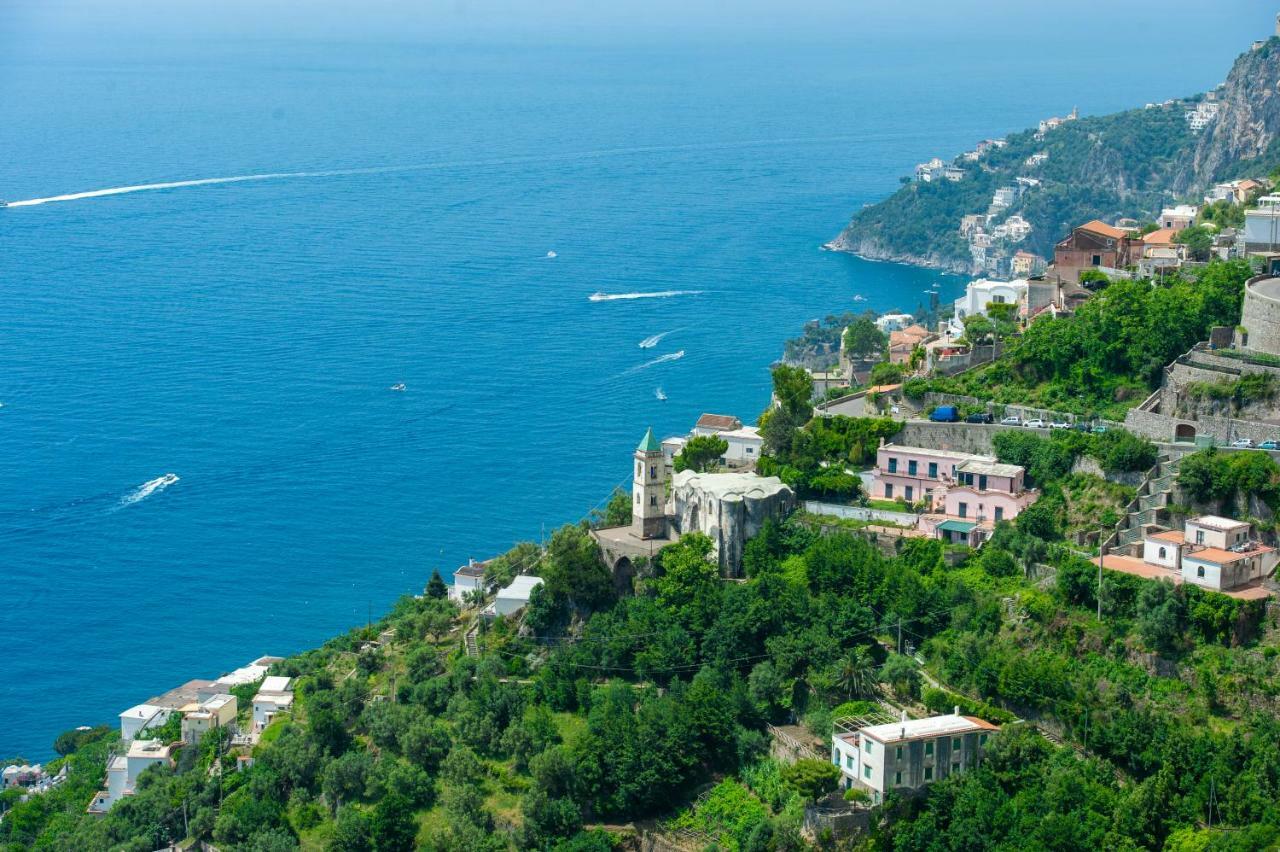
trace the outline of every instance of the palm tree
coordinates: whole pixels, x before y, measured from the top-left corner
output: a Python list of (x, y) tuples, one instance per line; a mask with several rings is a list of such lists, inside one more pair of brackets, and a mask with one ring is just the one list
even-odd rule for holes
[(867, 647), (861, 646), (852, 650), (846, 658), (839, 663), (836, 673), (835, 685), (850, 699), (871, 695), (875, 682), (873, 660)]

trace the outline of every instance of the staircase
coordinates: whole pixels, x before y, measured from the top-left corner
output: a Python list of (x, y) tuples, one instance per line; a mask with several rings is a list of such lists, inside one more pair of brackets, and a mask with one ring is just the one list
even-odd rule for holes
[(478, 625), (471, 628), (465, 635), (464, 640), (466, 656), (474, 658), (479, 656), (477, 640), (478, 630)]
[(1126, 508), (1128, 512), (1117, 526), (1116, 532), (1103, 544), (1108, 553), (1126, 550), (1129, 546), (1142, 540), (1145, 536), (1147, 526), (1155, 524), (1160, 510), (1170, 505), (1172, 490), (1177, 475), (1179, 459), (1163, 454), (1138, 488), (1137, 496)]

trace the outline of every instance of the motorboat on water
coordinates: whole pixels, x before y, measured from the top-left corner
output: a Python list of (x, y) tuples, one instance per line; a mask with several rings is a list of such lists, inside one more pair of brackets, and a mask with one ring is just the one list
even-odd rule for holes
[(666, 401), (668, 397), (666, 395), (661, 387), (660, 387), (655, 390), (655, 397), (660, 401)]
[(407, 389), (405, 383), (398, 383), (393, 385), (388, 389), (399, 392), (403, 392)]
[(608, 295), (598, 291), (588, 296), (589, 301), (604, 301), (608, 299)]

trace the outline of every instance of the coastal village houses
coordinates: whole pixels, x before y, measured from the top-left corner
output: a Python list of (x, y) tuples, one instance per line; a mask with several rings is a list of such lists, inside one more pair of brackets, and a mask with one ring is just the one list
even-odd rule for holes
[(1090, 269), (1108, 273), (1114, 273), (1134, 264), (1141, 253), (1142, 242), (1130, 232), (1094, 219), (1073, 229), (1071, 234), (1056, 244), (1054, 254), (1054, 273), (1063, 281), (1074, 284), (1079, 283), (1080, 273)]
[(840, 788), (865, 790), (875, 805), (883, 802), (885, 794), (893, 790), (914, 790), (976, 767), (980, 762), (990, 736), (999, 730), (997, 726), (977, 717), (960, 715), (958, 706), (952, 714), (912, 720), (903, 717), (900, 721), (873, 725), (847, 725), (838, 720), (832, 738), (832, 763), (840, 769)]

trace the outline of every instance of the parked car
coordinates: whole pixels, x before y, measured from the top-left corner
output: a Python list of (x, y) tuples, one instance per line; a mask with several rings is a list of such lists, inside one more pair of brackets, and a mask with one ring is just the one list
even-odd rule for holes
[(1246, 438), (1241, 438), (1231, 442), (1230, 446), (1234, 448), (1254, 448), (1254, 440)]
[(1046, 424), (1044, 420), (1040, 418), (1033, 418), (1024, 421), (1022, 425), (1029, 428), (1046, 428)]
[(1082, 422), (1076, 422), (1071, 427), (1073, 430), (1084, 433), (1088, 433), (1092, 431), (1089, 424)]
[(982, 412), (968, 415), (965, 419), (966, 423), (981, 424), (989, 424), (993, 422), (993, 417), (990, 413)]
[(1054, 421), (1049, 424), (1049, 428), (1054, 429), (1067, 429), (1071, 428), (1071, 424), (1064, 420), (1057, 420), (1059, 421)]
[(1265, 440), (1257, 445), (1257, 449), (1273, 451), (1280, 450), (1280, 444), (1275, 440)]
[(929, 416), (929, 419), (934, 422), (945, 422), (952, 423), (959, 422), (961, 418), (957, 409), (955, 406), (937, 406)]
[(1020, 426), (1022, 422), (1020, 418), (1015, 415), (1005, 417), (1000, 421), (1002, 425), (1013, 426)]
[(1091, 430), (1093, 434), (1102, 434), (1108, 432), (1107, 427), (1103, 424), (1099, 423), (1094, 425)]

